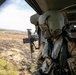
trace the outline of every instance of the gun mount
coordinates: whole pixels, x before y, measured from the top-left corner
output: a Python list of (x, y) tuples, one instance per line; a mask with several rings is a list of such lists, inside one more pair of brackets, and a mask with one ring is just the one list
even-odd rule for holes
[(24, 43), (29, 43), (30, 44), (31, 54), (31, 58), (32, 56), (33, 51), (34, 53), (34, 48), (37, 49), (39, 49), (39, 47), (35, 47), (37, 46), (33, 43), (36, 41), (38, 41), (38, 35), (36, 34), (31, 34), (31, 29), (27, 29), (28, 34), (28, 38), (23, 38), (23, 43), (26, 44)]

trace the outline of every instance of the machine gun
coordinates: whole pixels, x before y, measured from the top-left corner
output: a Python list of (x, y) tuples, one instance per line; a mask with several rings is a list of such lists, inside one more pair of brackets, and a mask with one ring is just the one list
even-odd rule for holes
[(31, 29), (27, 29), (28, 33), (28, 38), (23, 38), (23, 43), (25, 44), (26, 43), (30, 43), (31, 55), (32, 58), (32, 54), (34, 51), (34, 47), (35, 49), (39, 49), (39, 48), (35, 46), (34, 42), (38, 40), (38, 35), (37, 34), (33, 34), (32, 36), (31, 31)]

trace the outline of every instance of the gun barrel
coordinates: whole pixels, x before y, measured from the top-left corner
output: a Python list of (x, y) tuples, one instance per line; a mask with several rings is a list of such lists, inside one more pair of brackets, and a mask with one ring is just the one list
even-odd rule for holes
[(30, 43), (30, 38), (23, 38), (23, 43), (25, 44), (26, 43)]

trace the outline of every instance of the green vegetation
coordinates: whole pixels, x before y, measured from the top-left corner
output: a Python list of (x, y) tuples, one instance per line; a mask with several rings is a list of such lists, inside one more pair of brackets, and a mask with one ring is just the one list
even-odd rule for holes
[(19, 66), (15, 66), (11, 63), (6, 61), (5, 59), (4, 61), (4, 58), (1, 54), (0, 57), (0, 75), (18, 75), (18, 71), (20, 67)]
[(7, 75), (7, 74), (6, 70), (0, 70), (0, 75)]
[(34, 72), (36, 68), (34, 67), (36, 67), (33, 63), (30, 67), (30, 71), (33, 73)]

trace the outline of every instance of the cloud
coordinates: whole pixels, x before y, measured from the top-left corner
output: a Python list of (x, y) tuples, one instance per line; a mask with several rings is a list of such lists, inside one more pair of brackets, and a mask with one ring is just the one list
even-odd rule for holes
[[(31, 9), (31, 10), (26, 9), (24, 10), (19, 9), (14, 5), (10, 5), (8, 6), (4, 9), (2, 9), (2, 13), (0, 12), (1, 13), (0, 16), (0, 28), (4, 28), (9, 29), (19, 30), (26, 31), (26, 29), (30, 28), (31, 29), (34, 31), (35, 29), (34, 24), (33, 26), (30, 22), (30, 16), (36, 13), (36, 12)], [(17, 0), (17, 2), (18, 2), (18, 1)]]

